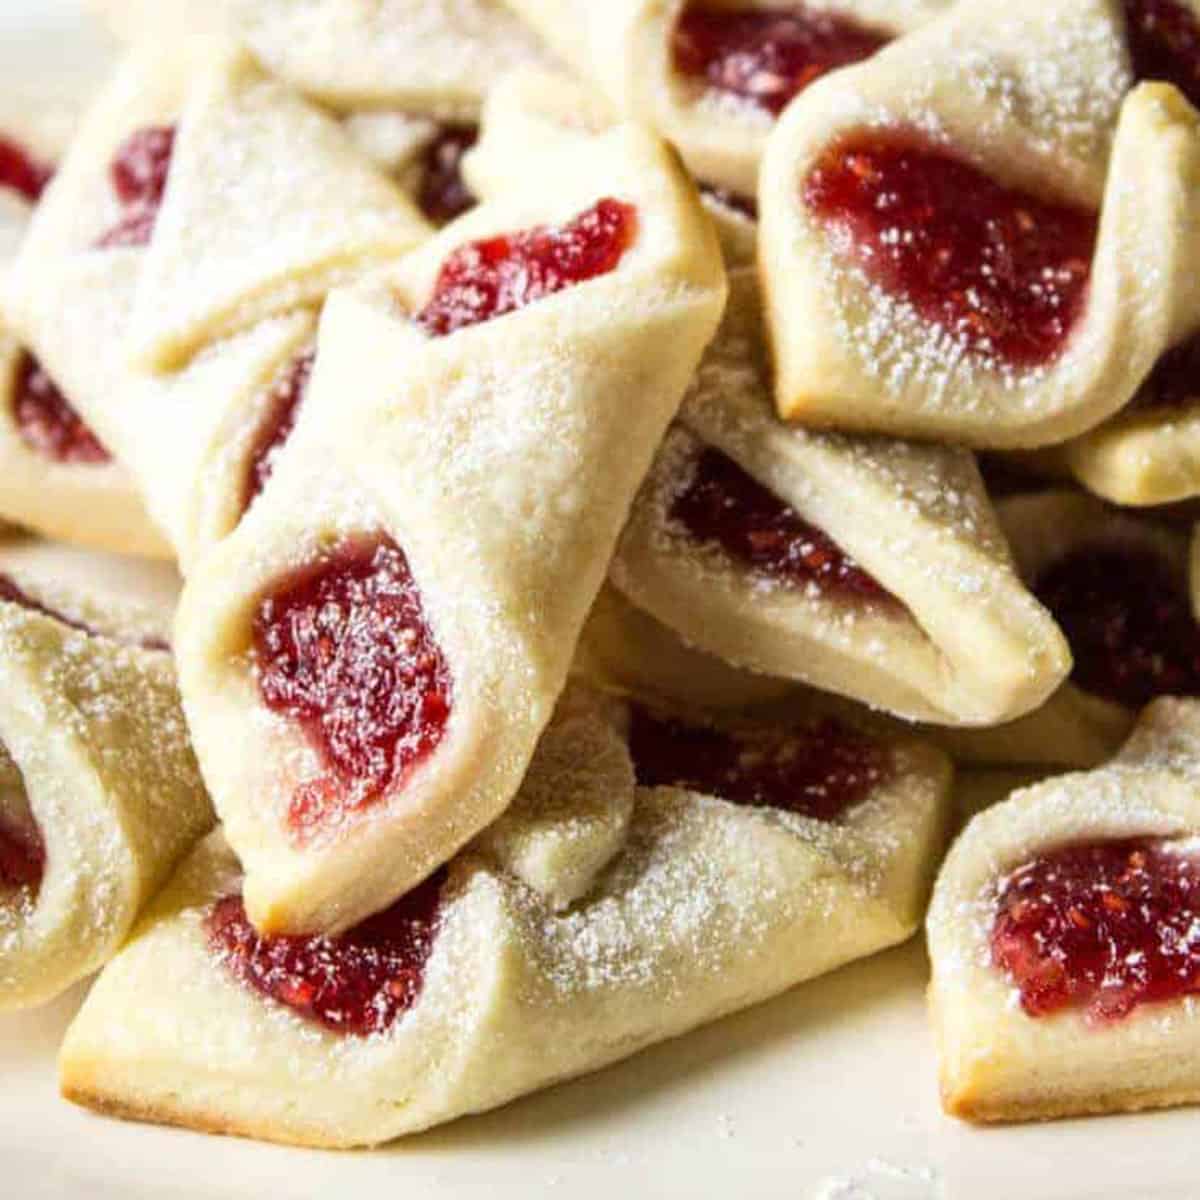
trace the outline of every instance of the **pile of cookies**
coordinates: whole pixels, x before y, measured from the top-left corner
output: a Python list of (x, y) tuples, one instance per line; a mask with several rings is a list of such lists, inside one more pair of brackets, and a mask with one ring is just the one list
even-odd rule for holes
[[(59, 1055), (66, 1097), (118, 1115), (318, 1147), (377, 1144), (580, 1074), (911, 937), (926, 920), (945, 1108), (974, 1120), (1018, 1120), (1180, 1103), (1200, 1098), (1200, 598), (1193, 533), (1200, 471), (1200, 6), (1189, 0), (850, 0), (835, 4), (523, 0), (97, 0), (129, 50), (64, 147), (15, 117), (0, 129), (0, 246), (12, 248), (0, 303), (0, 517), (25, 530), (0, 540), (0, 1011), (39, 1004), (100, 969)], [(953, 766), (1022, 766), (1037, 782), (958, 827)]]

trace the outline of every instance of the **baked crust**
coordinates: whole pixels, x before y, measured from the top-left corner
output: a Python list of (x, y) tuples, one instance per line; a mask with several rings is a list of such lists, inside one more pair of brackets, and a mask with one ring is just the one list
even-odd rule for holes
[(926, 926), (933, 970), (929, 998), (939, 1056), (943, 1105), (950, 1114), (981, 1122), (1034, 1120), (1177, 1105), (1200, 1099), (1200, 1012), (1190, 1003), (1145, 1004), (1114, 1024), (1093, 1028), (1075, 1010), (1044, 1018), (1029, 1018), (1014, 1001), (1008, 981), (989, 965), (988, 940), (996, 880), (1033, 856), (1073, 842), (1132, 837), (1194, 838), (1200, 825), (1196, 784), (1200, 762), (1200, 706), (1194, 701), (1160, 699), (1146, 709), (1129, 741), (1111, 764), (1090, 772), (1062, 776), (1014, 793), (1010, 799), (976, 817), (952, 849), (938, 879)]
[[(150, 910), (126, 949), (97, 982), (66, 1037), (60, 1058), (60, 1082), (67, 1098), (118, 1115), (304, 1145), (340, 1147), (384, 1142), (597, 1068), (908, 936), (921, 918), (926, 890), (949, 823), (949, 766), (937, 752), (910, 742), (894, 746), (897, 773), (836, 825), (666, 788), (637, 791), (626, 837), (586, 891), (567, 911), (473, 850), (451, 863), (440, 927), (417, 1004), (387, 1032), (368, 1039), (341, 1038), (244, 988), (210, 956), (201, 922), (208, 903), (238, 886), (237, 866), (217, 834), (203, 845)], [(570, 838), (573, 793), (531, 778), (516, 811)], [(581, 719), (600, 737), (596, 711), (576, 710), (550, 726), (542, 744), (565, 738), (560, 750), (538, 754), (535, 773), (570, 761)], [(587, 764), (577, 758), (566, 775), (589, 791)], [(554, 815), (527, 800), (555, 794)]]
[[(1067, 440), (1101, 423), (1129, 402), (1163, 351), (1196, 324), (1198, 296), (1190, 280), (1195, 255), (1199, 118), (1180, 94), (1165, 84), (1133, 85), (1118, 0), (1016, 0), (1000, 6), (962, 5), (867, 61), (819, 81), (789, 108), (770, 139), (760, 179), (760, 252), (777, 373), (776, 396), (780, 414), (806, 423), (948, 440), (984, 447), (1034, 447)], [(1102, 212), (1085, 305), (1063, 352), (1052, 363), (1018, 371), (969, 353), (848, 265), (802, 200), (800, 183), (832, 142), (864, 128), (916, 129), (1004, 184)], [(1054, 70), (1031, 70), (1031, 45), (1040, 64), (1052, 54)]]

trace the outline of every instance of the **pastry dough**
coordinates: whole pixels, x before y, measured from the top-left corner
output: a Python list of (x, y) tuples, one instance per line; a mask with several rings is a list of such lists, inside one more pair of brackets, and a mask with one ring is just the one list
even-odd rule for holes
[(131, 564), (28, 542), (0, 543), (0, 844), (0, 860), (15, 849), (28, 871), (6, 874), (0, 861), (0, 1010), (29, 1006), (48, 1000), (107, 961), (118, 949), (138, 912), (194, 842), (212, 827), (212, 811), (189, 746), (169, 655), (159, 638), (168, 618), (166, 579), (143, 567), (144, 587), (130, 586)]
[(488, 88), (515, 66), (545, 58), (536, 38), (496, 0), (459, 0), (431, 3), (426, 0), (209, 0), (93, 0), (117, 33), (129, 40), (152, 36), (169, 43), (185, 41), (199, 33), (224, 32), (246, 42), (272, 72), (315, 99), (343, 111), (393, 108), (455, 120), (475, 118)]
[[(690, 184), (665, 146), (637, 127), (623, 125), (562, 152), (552, 167), (535, 156), (521, 181), (492, 196), (381, 278), (331, 297), (323, 317), (315, 375), (291, 445), (269, 489), (238, 529), (188, 582), (177, 627), (182, 685), (196, 746), (231, 844), (247, 868), (246, 905), (256, 925), (268, 931), (345, 929), (406, 891), (497, 816), (510, 801), (563, 684), (582, 625), (597, 592), (630, 501), (719, 316), (726, 290), (718, 248)], [(265, 602), (292, 578), (328, 578), (345, 547), (391, 539), (416, 596), (430, 657), (394, 658), (382, 648), (382, 667), (438, 661), (454, 695), (439, 745), (400, 788), (380, 784), (367, 812), (303, 838), (288, 823), (299, 796), (321, 778), (340, 812), (351, 788), (321, 772), (333, 766), (294, 722), (268, 711), (249, 648)], [(606, 197), (635, 207), (637, 233), (613, 269), (493, 319), (432, 339), (410, 315), (422, 309), (443, 272), (477, 259), (474, 242), (565, 225)]]
[(686, 163), (699, 180), (751, 198), (756, 194), (759, 161), (772, 125), (772, 115), (754, 104), (709, 88), (677, 70), (672, 52), (673, 34), (686, 7), (811, 12), (848, 18), (886, 38), (910, 32), (947, 7), (946, 0), (845, 0), (798, 5), (792, 0), (738, 0), (724, 4), (689, 5), (680, 0), (606, 0), (605, 4), (580, 5), (570, 0), (505, 0), (544, 40), (559, 57), (581, 75), (599, 85), (614, 106), (627, 117), (648, 122), (678, 147)]
[[(644, 486), (612, 567), (611, 580), (631, 600), (693, 645), (742, 667), (800, 680), (912, 719), (967, 725), (993, 724), (1037, 707), (1066, 675), (1070, 658), (1060, 632), (1018, 579), (970, 454), (958, 449), (809, 432), (780, 424), (771, 407), (756, 285), (751, 271), (735, 272), (724, 324)], [(811, 586), (782, 582), (692, 534), (675, 513), (705, 447), (715, 447), (834, 543), (891, 595), (889, 601), (841, 595), (814, 581)]]
[(990, 937), (997, 906), (997, 886), (1009, 873), (1045, 853), (1080, 843), (1146, 838), (1175, 840), (1194, 847), (1200, 821), (1200, 708), (1195, 701), (1162, 699), (1147, 708), (1133, 737), (1112, 764), (1094, 771), (1063, 776), (1015, 793), (1008, 801), (976, 817), (951, 851), (936, 885), (927, 928), (933, 972), (929, 1002), (938, 1043), (943, 1102), (949, 1113), (979, 1121), (1029, 1120), (1167, 1106), (1200, 1100), (1200, 1011), (1192, 1000), (1140, 1004), (1122, 1018), (1098, 1024), (1076, 1008), (1033, 1018), (1022, 1009), (1004, 972), (990, 965)]
[[(991, 447), (1028, 447), (1062, 441), (1094, 427), (1128, 403), (1162, 352), (1197, 324), (1199, 298), (1193, 279), (1200, 229), (1196, 182), (1200, 148), (1197, 113), (1166, 84), (1132, 85), (1118, 0), (1014, 0), (1000, 5), (965, 4), (868, 61), (819, 83), (792, 106), (773, 134), (764, 159), (760, 190), (760, 248), (777, 373), (779, 413), (812, 424), (944, 439)], [(1000, 185), (1027, 193), (1021, 202), (1004, 192), (1019, 227), (1031, 204), (1067, 204), (1077, 215), (1044, 217), (1070, 224), (1101, 208), (1087, 287), (1055, 294), (1062, 306), (1078, 295), (1078, 318), (1062, 321), (1064, 340), (1038, 350), (1026, 366), (990, 342), (922, 317), (916, 303), (869, 279), (852, 257), (853, 241), (837, 217), (828, 229), (805, 197), (817, 166), (858, 136), (923, 142)], [(971, 330), (994, 315), (965, 276), (957, 329)], [(1024, 336), (1030, 315), (1018, 306), (1001, 317)], [(1065, 254), (1066, 234), (1045, 233), (1047, 251)], [(963, 217), (946, 208), (947, 238), (955, 237)], [(1037, 305), (1042, 293), (1027, 287), (1013, 304)], [(951, 301), (933, 275), (927, 285), (939, 305)], [(1063, 273), (1083, 272), (1079, 258), (1061, 263)]]
[[(1118, 512), (1085, 495), (1061, 489), (1009, 497), (997, 503), (997, 511), (1023, 578), (1035, 591), (1047, 571), (1070, 555), (1092, 549), (1113, 548), (1151, 554), (1160, 562), (1179, 588), (1179, 607), (1194, 588), (1195, 573), (1189, 572), (1186, 534), (1138, 514)], [(1096, 766), (1110, 758), (1128, 734), (1140, 704), (1119, 702), (1068, 681), (1038, 710), (1017, 721), (991, 729), (938, 732), (933, 736), (961, 762), (992, 764), (1022, 763), (1083, 767)], [(1154, 581), (1142, 578), (1132, 586), (1135, 593), (1155, 587)]]
[[(440, 917), (416, 1002), (394, 1025), (368, 1038), (332, 1032), (240, 982), (209, 948), (205, 917), (214, 901), (238, 889), (238, 865), (217, 834), (203, 845), (157, 902), (126, 949), (99, 979), (66, 1037), (60, 1059), (61, 1089), (74, 1101), (117, 1115), (306, 1145), (346, 1147), (387, 1141), (599, 1067), (907, 937), (920, 920), (928, 884), (949, 826), (949, 770), (937, 753), (912, 742), (892, 746), (893, 773), (836, 823), (671, 788), (637, 789), (625, 842), (567, 912), (476, 850), (453, 860), (441, 892)], [(512, 817), (574, 838), (573, 804), (592, 806), (608, 767), (590, 773), (570, 726), (550, 727)], [(566, 790), (539, 782), (536, 773), (561, 767)], [(593, 722), (586, 749), (605, 736), (586, 712), (570, 719)], [(553, 796), (552, 812), (538, 806)]]
[[(237, 523), (248, 500), (247, 481), (256, 449), (275, 412), (277, 394), (315, 338), (316, 311), (329, 287), (412, 247), (428, 229), (402, 194), (356, 151), (338, 124), (266, 77), (247, 55), (219, 43), (192, 43), (183, 62), (158, 46), (132, 55), (91, 113), (33, 222), (12, 283), (12, 314), (18, 329), (103, 440), (133, 470), (153, 516), (169, 538), (185, 568)], [(122, 209), (108, 175), (116, 154), (127, 153), (133, 131), (158, 130), (177, 124), (165, 190), (148, 245), (99, 245), (136, 210)]]

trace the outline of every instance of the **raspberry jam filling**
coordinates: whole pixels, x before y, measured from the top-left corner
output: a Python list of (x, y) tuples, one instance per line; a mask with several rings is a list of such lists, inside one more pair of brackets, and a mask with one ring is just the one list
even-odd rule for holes
[(291, 799), (288, 821), (298, 838), (335, 825), (340, 818), (370, 806), (389, 790), (402, 786), (409, 775), (432, 754), (442, 740), (451, 709), (452, 689), (449, 667), (425, 618), (421, 598), (402, 549), (386, 536), (345, 542), (310, 566), (297, 571), (260, 602), (252, 626), (253, 651), (260, 694), (268, 707), (298, 722), (326, 768), (320, 777), (301, 784)]
[(444, 871), (440, 871), (385, 910), (343, 934), (332, 936), (263, 936), (248, 921), (241, 896), (232, 895), (219, 900), (207, 914), (205, 924), (210, 950), (239, 981), (307, 1019), (338, 1033), (362, 1037), (385, 1032), (418, 1001), (423, 985), (425, 969), (437, 936)]
[(634, 705), (631, 718), (630, 749), (639, 785), (646, 787), (672, 786), (716, 796), (733, 803), (772, 807), (820, 820), (835, 821), (847, 810), (861, 802), (890, 776), (894, 766), (885, 745), (829, 717), (809, 725), (723, 728), (708, 724), (693, 724)]
[(140, 129), (131, 135), (119, 148), (110, 166), (110, 178), (114, 191), (123, 211), (119, 222), (98, 240), (97, 246), (103, 248), (144, 246), (150, 242), (167, 184), (174, 148), (176, 131), (174, 126), (155, 126)]
[(1179, 0), (1124, 0), (1127, 29), (1127, 39), (1136, 79), (1167, 82), (1176, 86), (1194, 106), (1200, 106), (1200, 22), (1187, 5)]
[(1200, 336), (1195, 336), (1170, 349), (1162, 355), (1129, 406), (1140, 409), (1179, 409), (1200, 401)]
[(4, 746), (0, 743), (0, 901), (4, 892), (14, 889), (38, 889), (45, 870), (46, 854), (44, 842), (29, 810), (21, 773)]
[(867, 59), (891, 39), (888, 34), (865, 26), (845, 16), (810, 10), (800, 5), (782, 9), (721, 9), (692, 4), (684, 10), (673, 33), (672, 52), (675, 69), (681, 74), (702, 81), (711, 90), (738, 98), (776, 116), (797, 94), (827, 72)]
[(469, 243), (454, 250), (442, 265), (431, 298), (415, 320), (432, 336), (441, 336), (496, 318), (575, 285), (615, 270), (637, 234), (637, 213), (632, 205), (607, 197), (560, 227), (543, 226)]
[(992, 962), (1018, 987), (1022, 1009), (1030, 1016), (1042, 1017), (1068, 1009), (1082, 1010), (1088, 1022), (1099, 1024), (1124, 1018), (1138, 1005), (1169, 1001), (1200, 992), (1200, 853), (1175, 851), (1167, 843), (1125, 840), (1071, 846), (1037, 858), (1014, 871), (1000, 885), (991, 940)]
[(97, 631), (82, 623), (48, 607), (28, 595), (8, 575), (0, 574), (0, 602), (11, 603), (28, 610), (53, 619), (62, 624), (94, 637)]
[(819, 589), (822, 594), (900, 611), (903, 604), (839, 548), (825, 533), (801, 519), (795, 511), (720, 451), (706, 446), (696, 459), (687, 486), (676, 496), (670, 511), (671, 519), (680, 523), (697, 542), (717, 545), (737, 563), (791, 587)]
[(243, 513), (262, 491), (273, 471), (279, 454), (292, 432), (299, 414), (299, 408), (309, 384), (315, 359), (315, 352), (310, 350), (298, 356), (272, 390), (269, 407), (250, 452), (247, 473), (243, 488)]
[(38, 161), (19, 143), (0, 134), (0, 187), (14, 190), (32, 204), (37, 202), (53, 175), (53, 170)]
[(48, 374), (31, 354), (23, 352), (17, 365), (14, 383), (14, 416), (19, 433), (25, 444), (42, 456), (58, 462), (81, 464), (103, 464), (111, 461), (111, 456), (67, 400)]
[(435, 137), (425, 149), (422, 157), (420, 182), (417, 193), (417, 202), (423, 213), (435, 224), (445, 224), (475, 206), (476, 199), (467, 186), (461, 172), (462, 157), (477, 143), (479, 131), (478, 126), (471, 124), (449, 124), (441, 127)]
[(1158, 553), (1144, 548), (1099, 545), (1076, 550), (1050, 566), (1037, 581), (1034, 590), (1059, 623), (1071, 647), (1074, 660), (1073, 681), (1085, 691), (1137, 709), (1159, 695), (1200, 695), (1200, 632), (1194, 620), (1184, 582)]
[(1001, 185), (976, 168), (918, 140), (916, 136), (862, 132), (832, 144), (803, 183), (803, 198), (810, 211), (827, 226), (833, 244), (862, 270), (871, 282), (912, 307), (921, 319), (939, 329), (970, 353), (1016, 368), (1033, 368), (1053, 362), (1063, 351), (1083, 309), (1097, 227), (1095, 213), (1046, 201), (1028, 192)]

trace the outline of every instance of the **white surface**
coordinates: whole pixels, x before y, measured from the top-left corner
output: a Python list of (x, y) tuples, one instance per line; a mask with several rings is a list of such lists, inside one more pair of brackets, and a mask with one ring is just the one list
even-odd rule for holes
[[(720, 1197), (724, 1200), (1189, 1200), (1200, 1194), (1195, 1162), (1197, 1115), (1195, 1110), (1011, 1129), (976, 1130), (942, 1117), (937, 1106), (932, 1047), (923, 1012), (924, 956), (915, 943), (831, 976), (586, 1079), (375, 1153), (307, 1153), (109, 1121), (75, 1109), (56, 1098), (55, 1048), (83, 990), (34, 1015), (0, 1018), (0, 1198), (69, 1200), (213, 1200), (371, 1197), (515, 1200), (560, 1196), (578, 1200), (622, 1200), (626, 1197)], [(31, 96), (61, 95), (73, 72), (91, 73), (104, 44), (68, 0), (0, 0), (0, 88)]]

